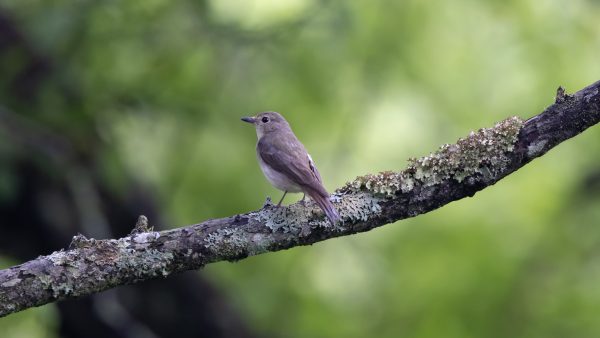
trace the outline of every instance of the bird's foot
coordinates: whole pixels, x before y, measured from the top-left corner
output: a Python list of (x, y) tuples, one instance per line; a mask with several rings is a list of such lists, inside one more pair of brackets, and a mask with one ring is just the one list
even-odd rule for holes
[(269, 207), (273, 206), (272, 200), (271, 200), (270, 196), (267, 196), (262, 208), (264, 209)]
[(304, 207), (306, 206), (306, 202), (305, 198), (306, 196), (307, 195), (303, 194), (303, 198), (298, 202)]

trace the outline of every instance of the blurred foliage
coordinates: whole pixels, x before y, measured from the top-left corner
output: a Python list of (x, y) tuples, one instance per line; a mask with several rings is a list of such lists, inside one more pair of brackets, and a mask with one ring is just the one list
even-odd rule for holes
[[(511, 115), (530, 117), (551, 103), (558, 84), (573, 92), (600, 79), (599, 1), (501, 1), (334, 1), (300, 0), (274, 2), (263, 0), (168, 1), (164, 0), (124, 1), (3, 0), (0, 5), (31, 42), (31, 48), (46, 60), (52, 72), (37, 85), (38, 97), (27, 101), (9, 89), (23, 69), (22, 55), (4, 51), (0, 68), (0, 103), (50, 130), (69, 137), (80, 152), (90, 148), (99, 172), (116, 192), (127, 189), (126, 177), (131, 174), (153, 187), (172, 227), (260, 208), (266, 195), (277, 198), (281, 195), (264, 180), (255, 159), (255, 132), (238, 117), (266, 110), (282, 111), (317, 163), (330, 191), (360, 174), (404, 168), (407, 158), (421, 156), (441, 145)], [(200, 272), (219, 285), (259, 335), (294, 337), (599, 337), (600, 281), (600, 185), (586, 180), (599, 177), (600, 128), (596, 127), (557, 148), (491, 188), (428, 214), (363, 234), (328, 241), (312, 246), (250, 258), (235, 264), (217, 263)], [(51, 306), (0, 319), (0, 330), (13, 336), (45, 337), (53, 331)], [(30, 155), (8, 145), (0, 137), (0, 202), (11, 198), (11, 159)]]

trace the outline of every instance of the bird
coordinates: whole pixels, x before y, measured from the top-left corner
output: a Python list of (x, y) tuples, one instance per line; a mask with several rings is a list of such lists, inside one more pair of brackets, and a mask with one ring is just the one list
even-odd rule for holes
[(303, 192), (302, 203), (307, 194), (321, 208), (332, 225), (334, 225), (340, 220), (340, 216), (329, 198), (329, 194), (323, 185), (322, 180), (313, 160), (292, 130), (289, 124), (282, 115), (276, 112), (269, 111), (259, 113), (254, 116), (241, 118), (242, 121), (253, 124), (256, 128), (257, 138), (256, 153), (260, 168), (267, 179), (272, 185), (284, 193), (276, 207), (279, 207), (288, 192), (296, 193)]

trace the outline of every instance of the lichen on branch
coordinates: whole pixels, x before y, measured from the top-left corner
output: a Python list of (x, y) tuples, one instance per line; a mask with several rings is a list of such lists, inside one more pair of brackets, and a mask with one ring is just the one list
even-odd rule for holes
[(510, 154), (513, 150), (524, 121), (518, 117), (510, 117), (498, 123), (493, 128), (483, 128), (471, 133), (465, 138), (461, 138), (454, 144), (446, 144), (442, 146), (435, 152), (417, 159), (410, 159), (408, 168), (400, 172), (385, 171), (375, 175), (371, 174), (358, 177), (343, 188), (354, 191), (367, 191), (381, 195), (390, 196), (399, 192), (404, 193), (410, 192), (416, 184), (423, 186), (432, 186), (449, 179), (453, 179), (460, 183), (468, 177), (477, 174), (481, 174), (486, 178), (493, 179), (500, 173), (504, 172), (511, 161)]

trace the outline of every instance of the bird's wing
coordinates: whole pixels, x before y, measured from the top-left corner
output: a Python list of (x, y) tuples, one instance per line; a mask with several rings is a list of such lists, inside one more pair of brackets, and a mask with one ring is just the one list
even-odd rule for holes
[(312, 159), (312, 157), (307, 153), (309, 161), (309, 166), (311, 170), (314, 174), (319, 182), (322, 184), (322, 179), (318, 170)]
[(323, 196), (329, 196), (321, 182), (321, 178), (312, 160), (301, 143), (295, 139), (283, 141), (274, 142), (271, 135), (261, 137), (257, 145), (257, 152), (263, 161), (273, 169), (285, 175), (300, 186), (308, 187), (316, 191)]

